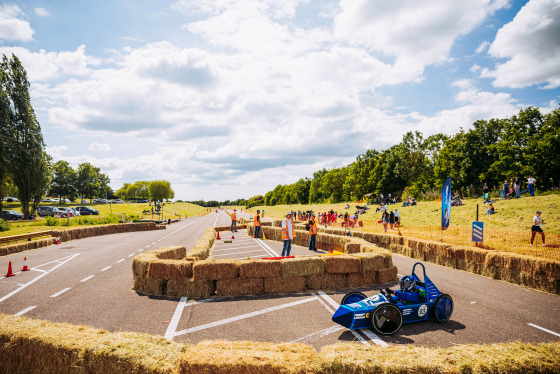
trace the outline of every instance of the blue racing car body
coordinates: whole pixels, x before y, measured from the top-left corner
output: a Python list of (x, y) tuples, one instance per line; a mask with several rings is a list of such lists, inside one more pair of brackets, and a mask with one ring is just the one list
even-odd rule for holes
[[(333, 321), (350, 329), (372, 328), (377, 332), (383, 335), (390, 335), (395, 333), (401, 328), (402, 324), (433, 319), (439, 322), (447, 322), (453, 313), (453, 300), (450, 296), (441, 292), (426, 275), (424, 264), (418, 262), (413, 266), (412, 275), (401, 278), (400, 283), (402, 279), (407, 278), (407, 288), (395, 291), (387, 289), (374, 296), (368, 297), (360, 292), (351, 292), (344, 297), (340, 306), (332, 317)], [(420, 279), (416, 271), (417, 265), (423, 269), (423, 280)]]

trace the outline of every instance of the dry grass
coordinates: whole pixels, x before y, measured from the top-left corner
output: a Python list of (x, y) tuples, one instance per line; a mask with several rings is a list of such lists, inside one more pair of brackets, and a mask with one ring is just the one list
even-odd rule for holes
[(283, 273), (282, 261), (273, 261), (258, 259), (254, 260), (241, 260), (239, 265), (240, 273), (240, 278), (253, 278), (264, 277), (266, 278), (281, 277)]
[(280, 262), (283, 268), (283, 272), (282, 276), (287, 277), (306, 276), (310, 275), (323, 274), (325, 273), (325, 264), (322, 258), (317, 256), (304, 257), (298, 256), (297, 258), (291, 259), (286, 259)]
[(301, 276), (299, 277), (271, 278), (264, 278), (265, 293), (281, 293), (300, 292), (306, 290), (306, 278)]
[(0, 314), (0, 373), (47, 373), (58, 374), (91, 373), (172, 373), (178, 363), (179, 358), (188, 346), (146, 334), (125, 332), (113, 333), (89, 327), (58, 323)]

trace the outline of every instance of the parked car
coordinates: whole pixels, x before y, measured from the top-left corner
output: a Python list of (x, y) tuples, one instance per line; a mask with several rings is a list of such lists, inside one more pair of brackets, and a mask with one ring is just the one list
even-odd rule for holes
[(125, 202), (123, 200), (119, 199), (118, 199), (113, 202), (116, 204), (122, 204)]
[(55, 200), (50, 198), (46, 198), (42, 200), (43, 203), (47, 203), (45, 202), (51, 203), (55, 202)]
[(75, 208), (80, 214), (81, 215), (99, 215), (99, 211), (94, 209), (90, 207), (84, 206), (80, 206)]
[(56, 208), (61, 212), (63, 212), (63, 215), (60, 216), (68, 217), (72, 217), (81, 215), (74, 209), (76, 208)]
[(21, 213), (16, 211), (10, 210), (6, 210), (8, 211), (2, 211), (1, 218), (5, 220), (11, 220), (15, 221), (19, 219), (24, 219), (24, 215)]
[(105, 204), (109, 202), (105, 199), (94, 199), (93, 202), (95, 204)]
[(137, 200), (137, 203), (147, 203), (150, 201), (148, 200)]
[(53, 216), (56, 214), (57, 210), (57, 208), (52, 206), (39, 206), (37, 209), (37, 215), (41, 217), (48, 216)]
[(18, 201), (20, 200), (15, 197), (6, 197), (5, 200), (7, 202), (20, 202)]

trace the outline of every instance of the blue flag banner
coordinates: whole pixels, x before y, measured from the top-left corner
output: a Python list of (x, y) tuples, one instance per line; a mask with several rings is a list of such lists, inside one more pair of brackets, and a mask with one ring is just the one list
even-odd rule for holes
[(484, 224), (483, 222), (479, 222), (475, 221), (476, 222), (472, 222), (472, 242), (476, 242), (477, 243), (483, 242)]
[(447, 177), (443, 185), (442, 194), (442, 230), (446, 230), (449, 226), (450, 217), (451, 203), (451, 177)]

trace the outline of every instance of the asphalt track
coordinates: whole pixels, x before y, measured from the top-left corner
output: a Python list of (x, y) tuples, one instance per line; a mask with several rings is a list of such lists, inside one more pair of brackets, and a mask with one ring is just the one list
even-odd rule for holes
[[(134, 331), (160, 335), (179, 342), (195, 343), (208, 339), (246, 340), (274, 342), (302, 342), (317, 348), (342, 341), (365, 345), (414, 344), (431, 347), (446, 347), (458, 344), (507, 342), (511, 341), (538, 342), (560, 341), (560, 297), (425, 262), (428, 275), (440, 289), (453, 297), (455, 308), (451, 320), (442, 324), (430, 321), (405, 325), (396, 335), (379, 337), (369, 330), (350, 331), (331, 322), (331, 316), (347, 290), (338, 292), (314, 292), (232, 298), (217, 298), (205, 300), (175, 299), (145, 296), (132, 291), (131, 263), (134, 256), (144, 251), (169, 245), (185, 245), (191, 249), (207, 227), (229, 225), (229, 218), (224, 212), (212, 213), (206, 216), (190, 218), (171, 225), (165, 230), (116, 234), (78, 240), (0, 258), (0, 269), (4, 275), (11, 260), (16, 277), (0, 278), (0, 312), (59, 322), (87, 325), (112, 331)], [(247, 237), (243, 229), (238, 231), (231, 243), (218, 242), (212, 256), (218, 258), (270, 257), (281, 252), (282, 244), (271, 240), (258, 240)], [(393, 254), (393, 261), (401, 274), (409, 274), (415, 260)], [(303, 247), (293, 246), (292, 255), (314, 254)], [(369, 296), (377, 293), (378, 287), (359, 289)], [(20, 272), (25, 256), (32, 271)], [(231, 231), (222, 232), (222, 239), (230, 240)], [(382, 287), (394, 287), (394, 283)]]

